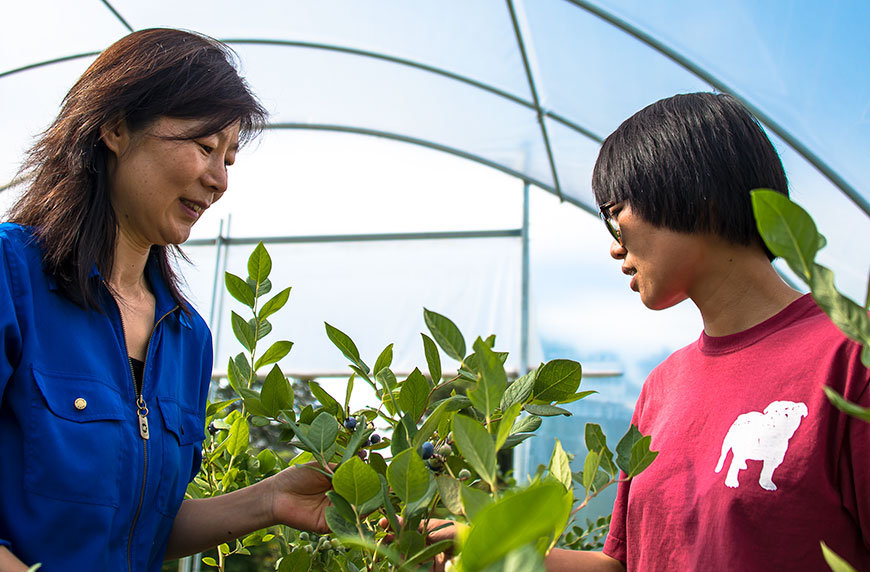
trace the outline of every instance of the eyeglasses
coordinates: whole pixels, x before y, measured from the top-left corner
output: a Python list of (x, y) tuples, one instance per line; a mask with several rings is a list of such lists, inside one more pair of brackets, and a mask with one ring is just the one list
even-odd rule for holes
[(622, 241), (618, 223), (613, 217), (610, 210), (616, 203), (616, 201), (609, 201), (600, 206), (600, 210), (599, 215), (613, 238), (622, 246)]

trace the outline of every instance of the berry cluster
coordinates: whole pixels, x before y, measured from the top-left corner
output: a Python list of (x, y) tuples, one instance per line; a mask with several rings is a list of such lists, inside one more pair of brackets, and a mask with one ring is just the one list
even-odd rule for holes
[[(358, 424), (357, 418), (351, 417), (347, 417), (344, 422), (344, 427), (351, 432), (355, 431)], [(372, 445), (375, 445), (381, 442), (381, 437), (377, 433), (373, 433), (362, 446), (365, 447)]]

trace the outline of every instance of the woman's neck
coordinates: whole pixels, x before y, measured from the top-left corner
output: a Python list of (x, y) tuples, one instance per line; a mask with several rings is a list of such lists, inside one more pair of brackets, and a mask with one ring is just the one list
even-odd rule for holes
[(755, 248), (735, 247), (732, 252), (726, 252), (712, 265), (714, 269), (704, 286), (692, 295), (692, 299), (701, 312), (705, 332), (711, 336), (723, 336), (744, 331), (774, 316), (802, 295), (784, 282), (761, 250)]

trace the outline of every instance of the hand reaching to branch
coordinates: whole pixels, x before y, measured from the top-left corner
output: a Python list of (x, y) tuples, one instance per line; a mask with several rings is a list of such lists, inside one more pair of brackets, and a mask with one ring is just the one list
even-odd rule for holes
[(273, 521), (287, 525), (297, 529), (320, 533), (329, 532), (325, 519), (325, 508), (331, 504), (325, 494), (332, 488), (330, 480), (323, 474), (313, 468), (316, 464), (312, 463), (305, 465), (299, 465), (288, 468), (266, 480), (271, 487), (272, 501)]

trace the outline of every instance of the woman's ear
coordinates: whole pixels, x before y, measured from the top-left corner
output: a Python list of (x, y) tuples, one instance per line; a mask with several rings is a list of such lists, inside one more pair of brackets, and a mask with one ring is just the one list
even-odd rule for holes
[(131, 139), (130, 131), (126, 121), (122, 120), (117, 120), (103, 125), (100, 130), (100, 137), (106, 146), (116, 157), (121, 156), (128, 147)]

